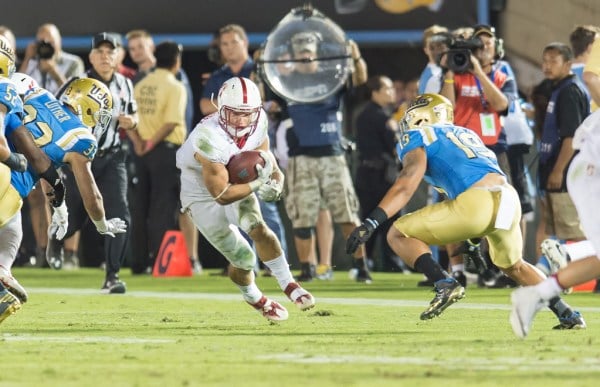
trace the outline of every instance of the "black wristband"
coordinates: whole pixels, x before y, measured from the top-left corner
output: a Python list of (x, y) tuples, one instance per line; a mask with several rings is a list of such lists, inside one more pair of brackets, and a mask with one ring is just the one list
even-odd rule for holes
[(50, 165), (48, 169), (44, 172), (40, 174), (40, 177), (44, 178), (54, 189), (57, 185), (62, 184), (61, 180), (56, 170), (53, 166), (54, 165)]
[(368, 218), (376, 222), (378, 226), (385, 222), (388, 218), (388, 217), (384, 211), (380, 207), (376, 207), (368, 216)]

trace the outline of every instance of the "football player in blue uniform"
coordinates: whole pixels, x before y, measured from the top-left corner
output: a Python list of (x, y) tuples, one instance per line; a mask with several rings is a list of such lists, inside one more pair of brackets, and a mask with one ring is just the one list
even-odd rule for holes
[(0, 161), (0, 210), (0, 256), (0, 322), (21, 308), (21, 302), (22, 298), (13, 294), (14, 290), (10, 285), (14, 283), (18, 284), (10, 274), (10, 267), (14, 259), (12, 251), (16, 254), (20, 241), (16, 241), (14, 236), (21, 231), (21, 224), (20, 211), (23, 201), (11, 183), (11, 170), (24, 171), (27, 167), (27, 161), (23, 155), (16, 153), (7, 140), (6, 136), (10, 135), (15, 129), (21, 125), (23, 116), (23, 105), (14, 84), (8, 79), (15, 72), (15, 52), (5, 38), (0, 36)]
[[(398, 178), (372, 213), (352, 233), (347, 242), (348, 253), (352, 253), (362, 244), (368, 240), (378, 226), (405, 206), (423, 179), (448, 196), (448, 200), (428, 206), (398, 219), (388, 233), (387, 240), (394, 252), (409, 265), (435, 281), (436, 294), (429, 306), (420, 316), (422, 320), (430, 319), (440, 314), (453, 303), (464, 297), (464, 288), (453, 278), (432, 258), (430, 245), (443, 245), (483, 236), (488, 239), (491, 259), (501, 270), (521, 285), (537, 284), (544, 279), (543, 274), (522, 259), (522, 239), (520, 227), (521, 209), (518, 195), (513, 187), (509, 185), (494, 155), (473, 131), (453, 125), (453, 108), (451, 102), (441, 95), (433, 94), (422, 94), (410, 103), (401, 124), (400, 140), (397, 149), (403, 168)], [(557, 297), (549, 304), (561, 323), (554, 328), (561, 329), (586, 328), (582, 316)]]
[[(39, 88), (28, 91), (25, 97), (24, 107), (25, 115), (23, 122), (33, 137), (36, 144), (49, 158), (56, 168), (68, 164), (73, 171), (85, 208), (99, 233), (111, 236), (125, 231), (126, 223), (118, 217), (106, 221), (102, 197), (91, 172), (91, 164), (97, 149), (97, 140), (106, 129), (112, 116), (112, 95), (104, 84), (92, 78), (80, 78), (70, 83), (59, 100), (46, 90)], [(22, 197), (26, 197), (38, 179), (38, 175), (29, 169), (26, 173), (12, 173), (12, 181)], [(49, 233), (55, 233), (59, 240), (66, 234), (68, 222), (65, 203), (55, 209), (50, 227)], [(48, 262), (53, 268), (61, 267), (63, 262)]]

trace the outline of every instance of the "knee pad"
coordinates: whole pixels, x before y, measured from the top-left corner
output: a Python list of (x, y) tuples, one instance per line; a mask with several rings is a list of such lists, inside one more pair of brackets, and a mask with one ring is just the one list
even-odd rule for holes
[(294, 236), (300, 239), (309, 239), (312, 237), (314, 228), (310, 227), (304, 227), (302, 228), (294, 228), (293, 231)]

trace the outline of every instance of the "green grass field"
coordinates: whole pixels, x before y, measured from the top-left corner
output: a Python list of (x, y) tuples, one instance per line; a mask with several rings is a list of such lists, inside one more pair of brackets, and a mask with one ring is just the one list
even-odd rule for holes
[(16, 268), (13, 273), (30, 292), (30, 301), (0, 325), (1, 370), (0, 386), (348, 386), (559, 386), (597, 386), (600, 376), (600, 295), (579, 293), (567, 296), (566, 300), (584, 313), (589, 329), (580, 331), (553, 331), (554, 317), (549, 311), (538, 314), (531, 336), (524, 340), (515, 339), (508, 323), (510, 290), (467, 288), (467, 297), (444, 312), (441, 317), (425, 322), (419, 321), (419, 315), (433, 296), (431, 290), (415, 287), (420, 275), (374, 273), (373, 285), (358, 284), (348, 279), (346, 272), (336, 272), (334, 281), (317, 281), (305, 285), (317, 299), (317, 307), (307, 312), (299, 312), (283, 295), (272, 278), (259, 278), (258, 283), (265, 293), (283, 302), (290, 312), (289, 321), (272, 325), (242, 301), (237, 289), (228, 279), (206, 273), (192, 278), (157, 279), (146, 276), (131, 277), (126, 270), (122, 276), (129, 286), (126, 295), (100, 295), (99, 290), (103, 277), (101, 270), (60, 271)]

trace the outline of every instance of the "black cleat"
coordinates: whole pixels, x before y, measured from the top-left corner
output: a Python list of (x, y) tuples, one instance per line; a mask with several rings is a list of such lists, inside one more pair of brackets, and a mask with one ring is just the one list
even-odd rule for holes
[(371, 284), (373, 282), (369, 272), (367, 269), (363, 268), (357, 270), (356, 281), (359, 282), (367, 284)]
[(420, 316), (420, 320), (427, 320), (440, 315), (445, 309), (455, 302), (461, 299), (465, 296), (465, 289), (460, 283), (453, 278), (447, 278), (435, 282), (434, 287), (436, 294), (429, 306)]
[(558, 330), (581, 329), (586, 329), (587, 326), (581, 314), (577, 311), (574, 311), (568, 315), (569, 316), (561, 317), (559, 319), (560, 324), (556, 325), (551, 329)]
[(101, 293), (106, 294), (124, 294), (126, 291), (126, 284), (119, 279), (118, 276), (116, 276), (109, 279), (106, 279), (102, 288), (101, 289)]

